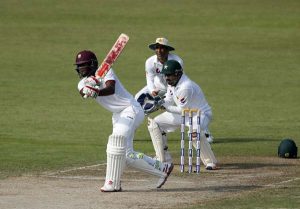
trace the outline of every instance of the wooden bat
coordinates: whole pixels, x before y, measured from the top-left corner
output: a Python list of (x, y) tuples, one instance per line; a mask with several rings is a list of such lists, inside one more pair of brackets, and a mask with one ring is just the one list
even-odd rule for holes
[(110, 50), (101, 64), (97, 70), (95, 74), (96, 78), (103, 78), (109, 71), (114, 62), (115, 62), (125, 47), (127, 43), (129, 40), (129, 36), (125, 35), (127, 34), (122, 33), (118, 38), (115, 43)]
[[(108, 53), (103, 61), (96, 71), (95, 74), (96, 79), (102, 78), (106, 77), (105, 76), (109, 71), (114, 62), (115, 62), (125, 47), (127, 43), (129, 40), (129, 36), (125, 35), (127, 34), (122, 33), (118, 38), (114, 44), (111, 49)], [(82, 94), (82, 91), (81, 93), (83, 96), (83, 98), (87, 98), (87, 95)]]

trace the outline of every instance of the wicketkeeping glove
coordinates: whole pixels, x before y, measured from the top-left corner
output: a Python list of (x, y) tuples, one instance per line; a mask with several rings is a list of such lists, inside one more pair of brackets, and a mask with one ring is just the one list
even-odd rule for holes
[(165, 101), (160, 97), (158, 96), (153, 99), (155, 100), (150, 100), (146, 101), (144, 105), (143, 106), (144, 112), (146, 115), (150, 115), (149, 114), (154, 112), (162, 108), (162, 104), (163, 105)]

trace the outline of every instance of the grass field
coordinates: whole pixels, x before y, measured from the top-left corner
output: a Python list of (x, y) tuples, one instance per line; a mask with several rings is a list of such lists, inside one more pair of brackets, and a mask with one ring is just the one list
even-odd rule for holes
[[(128, 90), (133, 94), (145, 85), (144, 72), (144, 61), (153, 53), (147, 46), (160, 36), (165, 36), (176, 49), (176, 53), (184, 59), (186, 74), (200, 84), (213, 110), (214, 119), (210, 127), (216, 141), (212, 146), (218, 158), (257, 156), (276, 158), (277, 148), (282, 138), (293, 138), (300, 147), (300, 12), (300, 2), (296, 0), (232, 0), (202, 1), (192, 0), (141, 1), (101, 0), (73, 1), (43, 0), (39, 1), (4, 0), (0, 1), (0, 41), (1, 45), (0, 110), (0, 178), (32, 174), (100, 163), (105, 161), (107, 138), (111, 131), (111, 114), (97, 105), (94, 101), (81, 99), (77, 91), (78, 78), (74, 70), (75, 53), (83, 49), (90, 49), (96, 52), (101, 61), (119, 34), (123, 32), (130, 36), (130, 42), (114, 67), (118, 76)], [(245, 208), (267, 208), (265, 204), (267, 199), (271, 208), (280, 207), (278, 201), (285, 202), (284, 208), (296, 208), (299, 202), (299, 186), (287, 191), (265, 190), (261, 193), (239, 198), (219, 200), (209, 208), (232, 207), (236, 204), (250, 206)], [(135, 149), (150, 154), (154, 153), (145, 122), (136, 133)], [(170, 150), (179, 150), (179, 133), (169, 134)], [(288, 194), (298, 194), (297, 198), (287, 200)], [(199, 205), (190, 207), (198, 208), (203, 206)]]

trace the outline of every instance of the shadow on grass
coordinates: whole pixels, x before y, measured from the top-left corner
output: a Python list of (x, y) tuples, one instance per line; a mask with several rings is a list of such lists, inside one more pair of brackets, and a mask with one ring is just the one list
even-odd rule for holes
[(256, 142), (277, 141), (278, 141), (279, 143), (280, 139), (275, 139), (259, 137), (258, 138), (252, 137), (245, 137), (233, 138), (230, 137), (226, 138), (215, 138), (213, 143), (215, 144), (222, 143), (243, 143), (252, 142)]
[[(260, 137), (254, 138), (256, 137), (237, 137), (239, 138), (225, 137), (227, 138), (223, 137), (225, 138), (214, 138), (214, 140), (213, 144), (226, 143), (240, 143), (257, 142), (265, 142), (270, 141), (268, 142), (276, 141), (280, 142), (280, 139), (275, 139)], [(151, 141), (151, 139), (150, 137), (145, 137), (147, 138), (136, 138), (133, 140), (139, 142), (148, 141), (146, 142)], [(171, 142), (176, 142), (176, 143), (180, 141), (180, 137), (177, 139), (173, 137), (172, 138), (168, 138), (168, 142), (173, 143)], [(186, 137), (186, 140), (188, 140), (188, 137)]]
[(281, 168), (289, 166), (295, 166), (290, 164), (276, 163), (225, 163), (223, 164), (222, 165), (222, 170), (224, 170), (231, 169), (229, 170), (236, 169), (251, 169), (266, 168), (271, 167), (276, 168), (274, 167)]
[(236, 192), (253, 190), (258, 188), (262, 188), (262, 186), (246, 185), (240, 185), (236, 186), (217, 186), (199, 187), (197, 188), (193, 187), (189, 187), (181, 188), (183, 187), (177, 188), (160, 189), (146, 190), (148, 189), (127, 190), (123, 190), (123, 192), (166, 192), (209, 192), (213, 191), (214, 192), (218, 192), (220, 193), (225, 192), (223, 193), (230, 192)]

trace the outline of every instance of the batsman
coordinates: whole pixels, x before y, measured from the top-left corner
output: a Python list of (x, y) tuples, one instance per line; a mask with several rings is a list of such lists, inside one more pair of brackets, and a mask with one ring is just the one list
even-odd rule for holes
[(158, 178), (157, 188), (159, 188), (165, 183), (173, 168), (173, 163), (163, 163), (148, 156), (133, 149), (133, 140), (135, 131), (142, 122), (144, 118), (144, 112), (140, 105), (124, 87), (114, 72), (112, 68), (107, 69), (109, 70), (102, 79), (96, 78), (98, 63), (96, 56), (92, 51), (84, 50), (77, 53), (75, 63), (77, 72), (81, 80), (78, 82), (78, 89), (82, 97), (94, 99), (97, 103), (112, 113), (112, 123), (113, 127), (112, 134), (108, 137), (107, 150), (107, 159), (106, 176), (104, 184), (101, 188), (101, 192), (116, 192), (121, 191), (121, 176), (126, 166), (134, 168), (146, 173), (157, 176)]
[[(175, 131), (181, 124), (181, 112), (185, 109), (197, 109), (201, 111), (200, 122), (202, 131), (200, 145), (201, 149), (200, 153), (200, 157), (207, 170), (213, 170), (217, 168), (217, 161), (209, 143), (206, 139), (204, 134), (204, 130), (208, 130), (208, 126), (212, 118), (212, 113), (211, 108), (205, 98), (204, 94), (199, 85), (192, 81), (183, 71), (181, 64), (175, 60), (168, 60), (163, 65), (161, 73), (168, 85), (165, 97), (162, 101), (156, 101), (156, 102), (146, 106), (151, 108), (144, 109), (145, 113), (148, 114), (160, 108), (166, 109), (166, 111), (158, 115), (153, 119), (148, 116), (148, 128), (154, 147), (158, 159), (163, 162), (172, 162), (171, 156), (168, 150), (166, 133)], [(193, 146), (196, 147), (196, 139), (197, 135), (196, 130), (196, 116), (193, 119)], [(188, 119), (185, 125), (188, 126)]]

